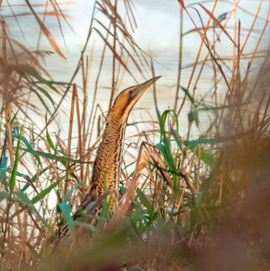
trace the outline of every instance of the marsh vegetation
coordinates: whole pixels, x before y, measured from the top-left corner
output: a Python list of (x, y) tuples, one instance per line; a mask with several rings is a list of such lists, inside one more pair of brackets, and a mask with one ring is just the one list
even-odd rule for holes
[[(72, 215), (80, 203), (89, 185), (96, 148), (100, 142), (108, 111), (117, 93), (125, 87), (137, 84), (158, 75), (157, 63), (154, 56), (144, 50), (133, 36), (137, 29), (136, 0), (102, 0), (90, 1), (93, 5), (88, 32), (78, 60), (71, 68), (74, 74), (66, 81), (59, 80), (57, 74), (50, 74), (46, 59), (53, 57), (66, 58), (54, 34), (57, 27), (58, 34), (65, 38), (64, 30), (72, 19), (68, 15), (69, 1), (42, 0), (37, 4), (26, 1), (0, 1), (1, 18), (0, 91), (0, 246), (0, 270), (264, 270), (269, 270), (269, 233), (270, 219), (268, 213), (270, 191), (269, 86), (269, 27), (270, 5), (265, 1), (254, 1), (256, 9), (249, 11), (241, 1), (178, 1), (179, 17), (179, 29), (175, 36), (179, 43), (175, 81), (167, 86), (158, 81), (153, 88), (152, 111), (147, 113), (146, 109), (138, 107), (133, 115), (150, 115), (149, 119), (129, 121), (119, 182), (120, 204), (112, 216), (108, 215), (107, 195), (103, 199), (103, 208), (96, 227), (75, 220)], [(53, 236), (63, 222), (72, 230), (79, 225), (87, 230), (91, 236), (87, 242), (78, 242), (75, 250), (67, 251), (64, 247), (51, 255), (44, 247), (49, 237)], [(39, 32), (34, 46), (26, 42), (29, 30), (21, 26), (26, 17), (31, 18), (33, 26)], [(184, 64), (185, 52), (185, 39), (199, 38), (190, 64)], [(171, 100), (170, 109), (160, 110), (159, 99), (163, 94)], [(55, 16), (55, 24), (48, 26), (45, 19)], [(106, 91), (106, 101), (98, 99), (101, 91)], [(143, 141), (148, 153), (139, 151)], [(110, 64), (109, 78), (105, 62)], [(143, 167), (135, 167), (138, 162), (143, 161)], [(95, 48), (96, 39), (102, 47)], [(106, 68), (106, 81), (103, 75)]]

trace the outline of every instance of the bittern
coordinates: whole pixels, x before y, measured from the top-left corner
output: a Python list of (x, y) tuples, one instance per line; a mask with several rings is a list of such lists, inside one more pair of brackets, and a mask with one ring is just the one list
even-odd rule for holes
[[(110, 203), (110, 210), (112, 211), (115, 207), (118, 200), (118, 184), (122, 157), (122, 153), (126, 124), (130, 113), (134, 106), (148, 88), (157, 81), (160, 77), (155, 77), (141, 84), (130, 87), (122, 91), (116, 98), (113, 105), (110, 110), (107, 119), (105, 130), (100, 144), (98, 148), (96, 158), (94, 163), (92, 176), (89, 190), (87, 192), (81, 204), (75, 214), (76, 218), (82, 210), (84, 210), (89, 203), (98, 199), (106, 192), (109, 192), (111, 198)], [(64, 227), (59, 235), (59, 237), (66, 235), (67, 231), (67, 227)], [(100, 208), (96, 208), (95, 214), (100, 210)]]

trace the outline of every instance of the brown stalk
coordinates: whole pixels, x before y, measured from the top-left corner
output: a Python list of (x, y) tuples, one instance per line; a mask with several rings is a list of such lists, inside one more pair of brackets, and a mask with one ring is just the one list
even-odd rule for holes
[[(82, 153), (85, 153), (85, 149), (87, 148), (86, 142), (87, 143), (86, 121), (87, 110), (88, 100), (88, 95), (89, 77), (90, 68), (92, 63), (93, 54), (94, 48), (92, 48), (90, 52), (90, 57), (91, 55), (90, 61), (88, 55), (86, 58), (86, 64), (82, 67), (86, 66), (84, 70), (83, 68), (84, 73), (83, 71), (83, 107), (81, 123), (83, 123), (81, 125), (83, 130), (82, 134), (83, 138)], [(83, 60), (83, 65), (84, 63), (84, 58)]]
[[(136, 67), (141, 74), (145, 77), (143, 74), (143, 72), (140, 65), (141, 64), (142, 64), (142, 61), (140, 57), (139, 53), (138, 53), (133, 41), (129, 34), (127, 34), (127, 30), (124, 30), (122, 39), (124, 40), (122, 41), (120, 41), (118, 36), (117, 35), (117, 40), (118, 44), (120, 47), (120, 49), (125, 51), (132, 60), (132, 62)], [(114, 37), (114, 35), (101, 21), (97, 20), (95, 21), (112, 37)], [(124, 54), (121, 54), (117, 53), (117, 59), (119, 63), (121, 63), (124, 67), (129, 73), (132, 76), (128, 68), (128, 65), (124, 64), (126, 65), (122, 64), (126, 62), (122, 61), (118, 60), (123, 58), (120, 56)], [(140, 64), (139, 64), (133, 56), (131, 51), (130, 53), (129, 49), (124, 44), (125, 40), (138, 58), (140, 62)], [(111, 49), (112, 53), (114, 53), (112, 46), (110, 44), (109, 48)], [(122, 29), (119, 25), (118, 28), (121, 32)], [(97, 32), (101, 35), (101, 31)], [(137, 83), (137, 81), (133, 76), (133, 78)], [(107, 41), (108, 39), (109, 38), (104, 39)], [(103, 36), (100, 37), (103, 39)]]
[[(187, 89), (189, 89), (195, 73), (195, 71), (197, 67), (198, 63), (203, 47), (205, 36), (202, 36), (202, 40), (200, 44), (200, 46), (195, 59), (192, 70), (187, 87)], [(177, 113), (177, 115), (180, 115), (180, 111), (181, 112), (186, 100), (186, 94), (183, 100)], [(211, 13), (213, 14), (217, 5), (218, 1), (216, 0), (215, 1)], [(211, 22), (211, 17), (209, 17), (208, 21), (205, 27), (207, 29), (208, 29)], [(187, 11), (185, 7), (183, 1), (179, 1), (183, 9), (184, 7), (185, 11)], [(188, 11), (187, 13), (188, 15), (192, 21), (194, 21)], [(197, 29), (196, 25), (197, 24), (193, 23), (196, 29)]]
[[(93, 133), (94, 131), (93, 127), (91, 127), (91, 124), (94, 124), (94, 119), (95, 111), (94, 107), (95, 109), (96, 98), (98, 90), (98, 86), (104, 63), (105, 55), (106, 54), (107, 42), (106, 44), (105, 42), (103, 47), (100, 61), (97, 75), (95, 80), (95, 84), (93, 96), (92, 100), (90, 116), (89, 115), (89, 120), (87, 128), (87, 131), (90, 131), (88, 142), (87, 146), (88, 145), (89, 146), (91, 142)], [(109, 36), (109, 35), (107, 32), (106, 39), (107, 40)], [(108, 30), (110, 29), (111, 25), (109, 25)]]
[(113, 28), (114, 32), (113, 41), (113, 45), (112, 50), (113, 54), (112, 71), (112, 88), (109, 103), (108, 113), (111, 107), (116, 89), (117, 82), (116, 81), (116, 73), (115, 75), (116, 69), (116, 57), (119, 61), (121, 58), (117, 57), (116, 49), (117, 39), (117, 22), (118, 16), (117, 12), (118, 4), (118, 0), (115, 0), (114, 7), (114, 11)]
[(84, 176), (83, 171), (84, 170), (83, 165), (84, 156), (83, 149), (82, 136), (81, 132), (82, 132), (81, 122), (80, 115), (80, 108), (78, 96), (77, 89), (76, 85), (74, 85), (75, 89), (75, 103), (77, 115), (78, 131), (78, 148), (80, 163), (80, 178), (82, 182), (84, 180)]
[[(45, 126), (41, 131), (40, 134), (42, 134), (46, 129), (49, 124), (54, 120), (55, 116), (67, 95), (73, 82), (77, 75), (80, 70), (81, 66), (81, 57), (78, 61), (77, 65), (73, 74), (69, 82), (68, 86), (62, 95), (61, 99), (55, 109), (50, 118), (47, 122)], [(97, 1), (95, 0), (94, 0), (93, 9), (90, 22), (88, 34), (81, 53), (81, 56), (82, 58), (87, 48), (91, 35), (92, 35), (93, 25), (96, 9), (96, 5)]]
[(70, 111), (69, 125), (68, 136), (68, 140), (67, 149), (68, 157), (66, 165), (65, 184), (64, 183), (63, 197), (66, 195), (68, 187), (69, 181), (70, 165), (71, 151), (72, 137), (73, 127), (74, 111), (76, 102), (75, 98), (76, 99), (77, 92), (76, 91), (76, 86), (77, 85), (73, 84), (73, 88), (72, 95)]
[(138, 185), (138, 180), (141, 174), (141, 172), (145, 167), (146, 169), (150, 161), (158, 166), (158, 168), (162, 176), (169, 187), (173, 186), (171, 178), (166, 169), (166, 167), (160, 154), (155, 147), (150, 144), (143, 142), (140, 147), (133, 177), (130, 183), (128, 184), (127, 191), (120, 201), (119, 206), (119, 210), (113, 218), (113, 224), (118, 221), (122, 219), (126, 214), (135, 195), (136, 190)]
[[(233, 48), (233, 55), (232, 68), (232, 72), (231, 85), (230, 83), (231, 88), (231, 92), (230, 97), (232, 97), (233, 98), (235, 94), (235, 83), (237, 74), (235, 73), (236, 69), (237, 53), (235, 45)], [(234, 16), (234, 29), (233, 33), (234, 37), (233, 38), (234, 42), (236, 42), (237, 36), (237, 5), (236, 0), (234, 0), (233, 12)]]
[(137, 24), (135, 16), (131, 5), (133, 3), (129, 1), (131, 0), (124, 0), (124, 3), (128, 19), (130, 25), (133, 32), (134, 32), (137, 27)]
[[(215, 23), (215, 24), (219, 26), (219, 27), (231, 41), (235, 47), (237, 47), (236, 40), (236, 38), (232, 38), (225, 28), (224, 27), (220, 22), (214, 15), (213, 12), (209, 11), (206, 7), (201, 4), (199, 4), (208, 15)], [(234, 9), (236, 13), (236, 8), (237, 4), (236, 0), (234, 0), (234, 5), (235, 9)], [(236, 27), (237, 29), (237, 25), (236, 23)], [(237, 21), (236, 22), (237, 24)]]
[(3, 74), (4, 78), (3, 85), (4, 91), (3, 95), (4, 101), (4, 108), (6, 125), (7, 139), (10, 161), (10, 166), (12, 169), (14, 162), (14, 154), (12, 137), (10, 121), (11, 121), (10, 116), (10, 101), (9, 103), (10, 98), (8, 86), (9, 76), (9, 74), (7, 70), (7, 64), (8, 66), (7, 59), (6, 36), (6, 29), (4, 20), (1, 21), (2, 33), (2, 45), (3, 65)]
[[(247, 82), (249, 73), (250, 70), (249, 70), (256, 57), (258, 51), (264, 35), (266, 30), (269, 23), (270, 13), (270, 6), (269, 4), (264, 26), (253, 51), (252, 54), (251, 59), (249, 62), (248, 67), (248, 71), (247, 71), (243, 80), (243, 82)], [(269, 60), (269, 48), (268, 51), (267, 55), (264, 60), (258, 75), (254, 82), (250, 92), (246, 100), (249, 101), (254, 93), (255, 93), (258, 82), (260, 82), (261, 77), (261, 72), (265, 72), (265, 65)]]
[(257, 10), (254, 16), (254, 18), (252, 22), (251, 27), (249, 29), (246, 37), (241, 48), (241, 58), (244, 51), (251, 34), (254, 30), (254, 27), (258, 18), (260, 10), (261, 10), (261, 7), (264, 1), (265, 0), (260, 0), (260, 2), (258, 6)]
[[(208, 60), (209, 56), (211, 56), (210, 52), (208, 52), (206, 56), (202, 62), (201, 63), (201, 67), (198, 75), (195, 81), (194, 85), (194, 89), (196, 89), (198, 85), (200, 79), (207, 60)], [(223, 32), (221, 29), (220, 32), (216, 34), (216, 36), (210, 49), (213, 50), (215, 49), (215, 46), (219, 39), (220, 39), (221, 35)], [(224, 27), (227, 27), (228, 22), (232, 15), (232, 13), (230, 13), (226, 18), (224, 23)], [(223, 57), (221, 58), (215, 55), (215, 59), (218, 61), (223, 61), (224, 59)], [(238, 0), (237, 5), (239, 2), (239, 0)], [(198, 64), (201, 62), (197, 62)], [(213, 61), (213, 59), (210, 60)]]
[(183, 26), (184, 16), (183, 7), (181, 4), (180, 9), (180, 14), (179, 21), (180, 19), (179, 37), (180, 35), (179, 43), (178, 62), (178, 69), (177, 78), (176, 91), (174, 105), (174, 111), (178, 110), (177, 109), (178, 102), (180, 89), (181, 83), (182, 70), (182, 65), (183, 47)]

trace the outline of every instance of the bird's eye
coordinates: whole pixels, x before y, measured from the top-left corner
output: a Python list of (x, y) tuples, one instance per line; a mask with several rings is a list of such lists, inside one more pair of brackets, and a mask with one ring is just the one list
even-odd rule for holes
[(128, 95), (130, 99), (133, 95), (133, 90), (130, 90), (128, 94), (130, 95)]

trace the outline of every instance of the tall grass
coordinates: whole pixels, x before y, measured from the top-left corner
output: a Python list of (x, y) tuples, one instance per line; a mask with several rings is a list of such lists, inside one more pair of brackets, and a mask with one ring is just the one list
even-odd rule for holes
[[(269, 245), (267, 233), (268, 218), (267, 213), (269, 162), (269, 104), (270, 100), (268, 88), (269, 49), (262, 43), (267, 37), (270, 7), (264, 19), (260, 14), (264, 1), (258, 1), (257, 10), (251, 14), (235, 0), (228, 3), (229, 11), (221, 14), (215, 13), (218, 7), (225, 4), (218, 1), (191, 3), (179, 0), (179, 50), (175, 92), (172, 96), (174, 107), (163, 112), (158, 109), (158, 96), (159, 86), (154, 86), (154, 95), (156, 114), (151, 122), (149, 131), (139, 132), (132, 137), (132, 145), (125, 145), (125, 152), (136, 150), (137, 159), (123, 161), (119, 188), (121, 196), (118, 210), (109, 218), (105, 195), (101, 200), (105, 203), (97, 227), (86, 224), (72, 216), (88, 188), (96, 148), (99, 144), (107, 113), (117, 92), (123, 84), (123, 78), (129, 78), (130, 86), (156, 74), (154, 60), (140, 48), (132, 34), (137, 27), (134, 6), (132, 0), (116, 1), (102, 0), (94, 1), (88, 35), (69, 82), (59, 82), (56, 75), (51, 76), (42, 61), (53, 52), (60, 58), (65, 57), (53, 34), (46, 25), (47, 16), (55, 15), (60, 34), (69, 17), (63, 12), (64, 3), (45, 0), (39, 4), (24, 3), (25, 13), (16, 15), (15, 6), (6, 1), (0, 1), (0, 8), (8, 11), (1, 18), (1, 108), (0, 211), (1, 215), (0, 240), (1, 270), (41, 269), (64, 270), (168, 270), (227, 270), (228, 264), (232, 263), (235, 270), (252, 270), (257, 263), (261, 270), (267, 270), (269, 263), (267, 256)], [(47, 244), (49, 239), (54, 238), (63, 223), (67, 223), (70, 231), (79, 226), (85, 228), (91, 238), (85, 238), (85, 242), (73, 240), (73, 249), (67, 250), (64, 239), (53, 257)], [(28, 44), (12, 35), (9, 30), (9, 14), (17, 23), (18, 30), (24, 32), (19, 21), (30, 14), (40, 31), (36, 49), (28, 48)], [(97, 98), (100, 91), (105, 59), (110, 58), (112, 67), (107, 108), (102, 108)], [(195, 33), (201, 40), (191, 65), (183, 66), (185, 37)], [(98, 50), (93, 46), (95, 38), (104, 42), (98, 65), (90, 59)], [(241, 21), (237, 20), (239, 11), (246, 13), (252, 23), (248, 29), (242, 29)], [(202, 86), (205, 73), (210, 77), (211, 83), (207, 92), (202, 94), (197, 90)], [(60, 133), (59, 119), (67, 122), (67, 134)], [(231, 51), (231, 55), (223, 55), (222, 41)], [(49, 48), (42, 49), (40, 38), (47, 39)], [(192, 23), (192, 29), (184, 32), (186, 20)], [(179, 128), (187, 118), (186, 134)], [(263, 22), (259, 32), (255, 28), (257, 21)], [(189, 74), (188, 82), (183, 81), (183, 74)], [(207, 126), (201, 120), (208, 117)], [(141, 126), (129, 123), (139, 130)]]

